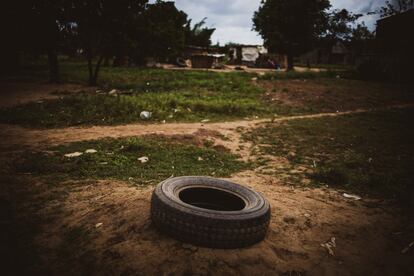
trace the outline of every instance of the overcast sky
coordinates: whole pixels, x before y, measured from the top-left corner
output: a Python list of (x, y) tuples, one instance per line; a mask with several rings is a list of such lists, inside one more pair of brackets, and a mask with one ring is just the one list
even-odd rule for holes
[[(259, 7), (261, 0), (176, 0), (175, 2), (177, 7), (187, 13), (194, 22), (198, 22), (207, 16), (207, 25), (210, 27), (215, 27), (216, 31), (213, 35), (213, 43), (219, 41), (221, 45), (230, 42), (235, 42), (245, 44), (262, 44), (262, 39), (252, 30), (252, 18), (253, 14)], [(385, 0), (331, 0), (332, 7), (340, 9), (344, 8), (357, 13), (362, 13), (374, 10), (385, 2)], [(372, 30), (375, 26), (376, 18), (373, 16), (368, 16), (362, 19)]]

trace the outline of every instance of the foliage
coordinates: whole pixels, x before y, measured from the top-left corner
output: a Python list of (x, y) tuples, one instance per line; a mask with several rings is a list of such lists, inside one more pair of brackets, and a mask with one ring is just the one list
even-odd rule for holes
[(29, 1), (8, 1), (2, 11), (0, 24), (4, 30), (3, 34), (7, 39), (4, 44), (5, 48), (2, 52), (7, 65), (6, 68), (16, 68), (19, 64), (19, 52), (23, 51), (27, 53), (36, 55), (41, 54), (47, 54), (49, 59), (49, 81), (54, 82), (59, 82), (58, 61), (57, 59), (58, 51), (62, 46), (64, 37), (66, 32), (66, 26), (63, 21), (65, 16), (63, 7), (66, 1), (62, 0), (55, 1), (47, 0), (35, 1), (31, 0)]
[[(335, 9), (328, 14), (328, 18), (325, 32), (323, 35), (323, 37), (329, 40), (335, 41), (340, 40), (347, 41), (351, 40), (351, 37), (353, 33), (353, 25), (359, 18), (363, 16), (362, 14), (355, 14), (345, 9), (339, 10)], [(361, 32), (362, 25), (360, 25), (360, 30)]]
[(143, 18), (144, 23), (139, 34), (140, 38), (137, 38), (142, 47), (138, 47), (137, 52), (142, 58), (143, 56), (154, 57), (164, 61), (170, 58), (176, 57), (180, 52), (184, 46), (185, 42), (185, 37), (184, 26), (187, 21), (187, 16), (183, 11), (179, 11), (175, 6), (174, 2), (168, 2), (158, 1), (154, 4), (148, 5)]
[[(73, 0), (68, 10), (68, 20), (77, 26), (77, 31), (88, 61), (89, 85), (96, 85), (101, 64), (104, 58), (110, 54), (113, 42), (117, 45), (125, 43), (129, 36), (134, 29), (129, 27), (134, 25), (138, 17), (144, 10), (148, 0), (125, 0), (121, 1), (115, 0), (103, 0), (93, 1)], [(95, 58), (97, 59), (96, 65), (92, 65)]]
[(215, 28), (211, 28), (203, 27), (205, 24), (207, 18), (204, 18), (204, 19), (197, 23), (192, 27), (191, 28), (191, 24), (192, 20), (188, 20), (186, 25), (185, 27), (185, 31), (186, 45), (205, 47), (211, 46), (212, 42), (211, 37), (215, 30)]
[(414, 8), (414, 0), (392, 0), (390, 1), (386, 1), (385, 5), (375, 12), (373, 13), (379, 13), (381, 17), (385, 17), (395, 15), (409, 10), (413, 8)]
[(300, 54), (310, 49), (318, 37), (323, 31), (327, 16), (326, 10), (331, 6), (329, 0), (291, 0), (287, 1), (281, 0), (265, 0), (255, 13), (253, 18), (254, 28), (263, 38), (265, 44), (270, 51), (288, 55), (288, 69), (293, 69), (293, 56)]

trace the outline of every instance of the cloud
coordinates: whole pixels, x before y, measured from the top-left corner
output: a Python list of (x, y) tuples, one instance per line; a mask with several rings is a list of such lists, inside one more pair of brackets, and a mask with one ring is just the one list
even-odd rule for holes
[(252, 31), (252, 20), (253, 14), (259, 7), (261, 0), (176, 0), (176, 6), (187, 13), (193, 20), (193, 22), (197, 22), (207, 17), (206, 25), (217, 28), (215, 33), (214, 33), (212, 38), (214, 43), (218, 41), (222, 44), (229, 42), (235, 42), (247, 44), (262, 44), (262, 38)]
[[(216, 31), (213, 35), (213, 41), (215, 44), (218, 40), (222, 44), (229, 42), (236, 42), (246, 44), (262, 44), (262, 39), (256, 32), (252, 31), (252, 18), (254, 13), (260, 6), (261, 0), (175, 0), (177, 8), (187, 13), (194, 22), (198, 22), (207, 17), (207, 25), (211, 27), (215, 27)], [(330, 0), (333, 8), (341, 9), (345, 8), (356, 13), (366, 13), (374, 10), (384, 4), (385, 0)], [(375, 29), (376, 16), (365, 16), (360, 20), (365, 22), (371, 29)]]

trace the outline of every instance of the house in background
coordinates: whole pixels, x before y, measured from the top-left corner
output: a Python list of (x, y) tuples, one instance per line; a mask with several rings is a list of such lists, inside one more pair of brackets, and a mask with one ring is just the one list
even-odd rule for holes
[(302, 64), (351, 64), (353, 57), (353, 53), (345, 43), (339, 40), (333, 43), (329, 41), (325, 41), (321, 40), (318, 44), (320, 44), (315, 49), (309, 52), (304, 54), (299, 57), (299, 62)]
[(264, 46), (260, 45), (235, 45), (229, 47), (229, 50), (230, 64), (237, 65), (242, 65), (254, 67), (256, 64), (256, 62), (262, 54), (263, 55), (268, 54), (267, 50)]

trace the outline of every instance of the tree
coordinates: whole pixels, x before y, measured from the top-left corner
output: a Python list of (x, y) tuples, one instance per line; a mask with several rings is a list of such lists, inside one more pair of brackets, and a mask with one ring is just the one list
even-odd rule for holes
[(263, 0), (259, 9), (255, 13), (253, 18), (254, 28), (263, 38), (265, 46), (272, 52), (277, 52), (281, 54), (286, 54), (288, 59), (288, 70), (293, 70), (293, 57), (302, 53), (310, 49), (314, 43), (323, 31), (327, 18), (327, 10), (330, 6), (329, 0)]
[(392, 0), (390, 1), (386, 1), (385, 5), (375, 12), (373, 13), (379, 13), (381, 17), (385, 17), (395, 15), (406, 11), (410, 9), (414, 8), (414, 0)]
[[(63, 37), (66, 30), (64, 20), (65, 0), (58, 0), (54, 1), (50, 0), (29, 0), (27, 1), (12, 1), (8, 2), (1, 17), (3, 21), (0, 23), (5, 30), (2, 34), (6, 34), (7, 40), (8, 51), (7, 55), (13, 53), (23, 52), (37, 54), (47, 54), (49, 66), (49, 78), (50, 82), (59, 82), (59, 74), (58, 53), (59, 49), (63, 43)], [(9, 62), (18, 62), (15, 60)]]
[(327, 19), (326, 30), (321, 36), (328, 39), (332, 41), (343, 40), (347, 41), (351, 38), (353, 31), (353, 27), (356, 21), (364, 15), (360, 14), (355, 14), (345, 9), (340, 10), (334, 10), (329, 13)]
[(207, 18), (204, 18), (204, 19), (197, 23), (192, 27), (191, 26), (192, 21), (191, 19), (187, 21), (187, 23), (185, 27), (185, 44), (188, 45), (194, 46), (205, 47), (211, 46), (212, 42), (211, 38), (216, 29), (214, 28), (202, 27), (205, 25), (206, 21)]
[(100, 68), (104, 58), (114, 52), (114, 45), (123, 45), (128, 36), (134, 29), (135, 23), (145, 10), (148, 0), (72, 0), (71, 2), (69, 15), (71, 23), (76, 25), (78, 36), (87, 59), (88, 64), (89, 80), (89, 85), (96, 85)]
[(187, 21), (187, 14), (177, 9), (174, 2), (169, 2), (157, 1), (156, 3), (148, 5), (143, 18), (145, 24), (138, 33), (140, 37), (136, 39), (138, 41), (141, 58), (144, 56), (157, 58), (163, 60), (167, 60), (176, 57), (184, 46), (185, 40), (185, 32), (184, 27)]

